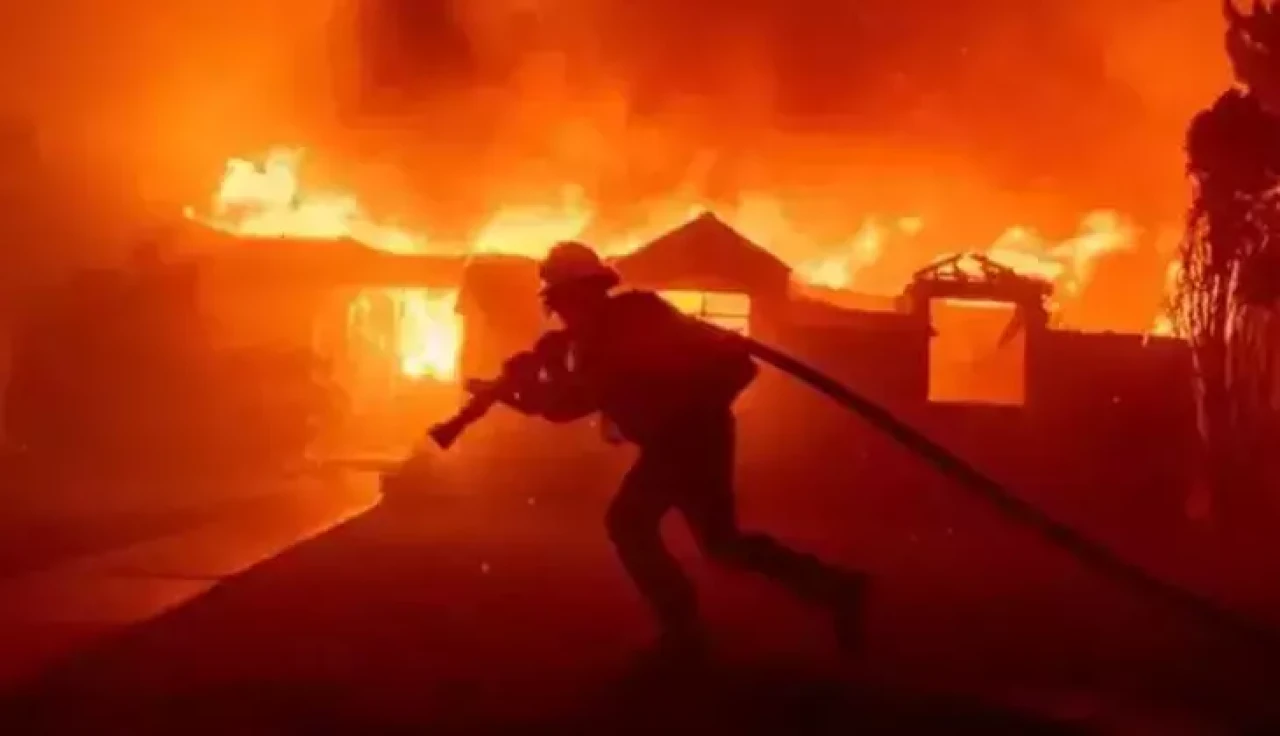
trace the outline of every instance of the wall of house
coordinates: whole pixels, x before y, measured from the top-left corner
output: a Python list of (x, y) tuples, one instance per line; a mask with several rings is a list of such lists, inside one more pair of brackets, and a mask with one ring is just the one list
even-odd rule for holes
[(1090, 492), (1079, 494), (1098, 509), (1107, 508), (1109, 513), (1124, 514), (1126, 510), (1157, 507), (1178, 514), (1194, 477), (1197, 440), (1190, 354), (1183, 342), (1171, 340), (1149, 341), (1141, 335), (1094, 335), (1066, 332), (1049, 332), (1030, 355), (1031, 400), (1028, 411), (1043, 437), (1045, 482), (1060, 487), (1088, 488)]
[[(929, 337), (917, 320), (901, 313), (848, 313), (824, 318), (808, 313), (781, 329), (778, 345), (880, 404), (1017, 493), (1067, 519), (1086, 519), (1105, 530), (1109, 525), (1157, 527), (1180, 520), (1192, 484), (1196, 443), (1190, 360), (1184, 344), (1170, 340), (1150, 341), (1141, 336), (1045, 332), (1028, 336), (1024, 407), (933, 403), (926, 399)], [(872, 485), (888, 495), (878, 495), (878, 504), (898, 504), (902, 494), (919, 500), (928, 497), (938, 509), (959, 509), (976, 503), (916, 456), (806, 388), (778, 376), (763, 382), (745, 418), (746, 450), (793, 469), (791, 478), (804, 477), (808, 494), (839, 508)], [(794, 475), (799, 470), (821, 467), (823, 472)]]
[[(751, 334), (782, 348), (878, 402), (1036, 502), (1065, 514), (1117, 519), (1133, 514), (1177, 516), (1190, 483), (1195, 443), (1189, 360), (1184, 346), (1174, 341), (1147, 342), (1139, 336), (1046, 332), (1027, 336), (1024, 407), (930, 404), (928, 398), (930, 337), (927, 321), (902, 312), (841, 309), (776, 292), (760, 293), (744, 282), (725, 279), (726, 269), (712, 279), (696, 279), (676, 264), (650, 267), (642, 287), (654, 289), (697, 289), (746, 293), (751, 299)], [(786, 377), (766, 370), (741, 402), (743, 462), (753, 466), (754, 485), (782, 494), (802, 481), (808, 498), (827, 504), (867, 507), (871, 493), (882, 511), (900, 502), (905, 509), (927, 497), (943, 519), (965, 498), (916, 457), (867, 424)], [(487, 294), (458, 300), (466, 323), (462, 376), (495, 373), (504, 357), (527, 346), (548, 325), (537, 306), (536, 265), (528, 262), (516, 288), (479, 289)], [(551, 450), (576, 456), (598, 451), (600, 443), (593, 431), (552, 431), (500, 411), (476, 430), (476, 441), (536, 455)], [(315, 300), (299, 295), (280, 308), (275, 329), (299, 335)], [(448, 401), (412, 409), (412, 416), (423, 424), (452, 408)], [(256, 307), (238, 306), (252, 320)], [(779, 474), (776, 483), (764, 482), (772, 471)]]

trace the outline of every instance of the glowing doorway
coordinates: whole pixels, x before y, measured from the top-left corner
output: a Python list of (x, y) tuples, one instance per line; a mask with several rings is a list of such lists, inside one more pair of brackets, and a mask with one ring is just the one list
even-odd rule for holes
[(1015, 305), (1001, 302), (937, 299), (930, 302), (931, 322), (934, 332), (929, 352), (929, 378), (928, 397), (930, 402), (1022, 406), (1025, 401), (1025, 370), (1026, 332)]

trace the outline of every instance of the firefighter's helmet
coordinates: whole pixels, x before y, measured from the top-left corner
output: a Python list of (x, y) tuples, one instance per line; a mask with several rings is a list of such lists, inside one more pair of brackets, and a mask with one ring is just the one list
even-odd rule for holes
[(607, 265), (593, 249), (586, 245), (575, 241), (566, 241), (557, 244), (549, 252), (540, 265), (539, 273), (542, 283), (542, 292), (544, 296), (553, 291), (559, 290), (568, 285), (597, 284), (606, 290), (618, 285), (620, 278), (616, 271)]

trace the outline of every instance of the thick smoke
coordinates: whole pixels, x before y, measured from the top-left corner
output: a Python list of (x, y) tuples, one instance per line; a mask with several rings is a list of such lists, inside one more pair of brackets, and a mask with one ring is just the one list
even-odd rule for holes
[(333, 5), (325, 0), (235, 0), (164, 3), (147, 0), (52, 0), (36, 3), (5, 3), (0, 9), (0, 148), (4, 162), (0, 179), (0, 305), (13, 296), (15, 287), (32, 283), (72, 265), (118, 260), (141, 232), (151, 231), (154, 218), (179, 212), (182, 204), (203, 200), (227, 156), (293, 135), (312, 103), (323, 96), (322, 50)]
[[(722, 201), (777, 194), (791, 204), (790, 218), (820, 225), (870, 212), (921, 214), (978, 237), (1014, 220), (1068, 230), (1083, 210), (1114, 206), (1151, 221), (1177, 220), (1183, 203), (1180, 140), (1187, 119), (1227, 81), (1217, 4), (1211, 0), (948, 0), (741, 0), (732, 4), (655, 0), (230, 0), (211, 2), (55, 0), (43, 3), (8, 3), (0, 15), (0, 115), (36, 132), (37, 154), (16, 134), (4, 146), (31, 169), (7, 168), (5, 228), (36, 232), (70, 225), (105, 237), (149, 213), (203, 201), (228, 156), (254, 153), (277, 141), (308, 144), (377, 207), (463, 227), (505, 203), (554, 199), (572, 185), (620, 224), (639, 217), (636, 206), (673, 195)], [(35, 247), (24, 235), (28, 256), (66, 251), (74, 239), (53, 237)]]
[(677, 0), (482, 0), (426, 3), (409, 0), (364, 0), (348, 60), (358, 68), (343, 99), (348, 122), (401, 126), (428, 175), (418, 186), (435, 202), (512, 198), (512, 187), (546, 188), (567, 181), (587, 187), (598, 201), (635, 200), (691, 189), (711, 197), (733, 198), (750, 192), (774, 192), (847, 209), (960, 214), (982, 211), (994, 221), (1029, 220), (1069, 226), (1081, 210), (1112, 206), (1152, 220), (1176, 219), (1182, 207), (1181, 137), (1187, 119), (1227, 82), (1217, 4), (1206, 0), (1047, 0), (1030, 4), (990, 0), (742, 0), (731, 5)]

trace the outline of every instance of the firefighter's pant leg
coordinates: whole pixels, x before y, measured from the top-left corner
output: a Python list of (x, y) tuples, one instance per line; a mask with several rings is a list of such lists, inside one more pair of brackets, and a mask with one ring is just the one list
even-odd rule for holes
[(660, 533), (661, 520), (671, 508), (670, 497), (664, 484), (660, 466), (642, 456), (626, 477), (618, 494), (609, 507), (606, 518), (608, 534), (625, 569), (640, 592), (653, 609), (660, 625), (665, 631), (674, 632), (691, 628), (696, 624), (697, 614), (696, 598), (692, 584), (665, 546)]
[(812, 555), (791, 549), (769, 535), (741, 530), (737, 518), (734, 485), (735, 448), (733, 425), (728, 422), (703, 428), (696, 436), (696, 450), (691, 447), (675, 456), (680, 482), (671, 484), (673, 505), (682, 513), (696, 541), (708, 557), (726, 566), (759, 574), (775, 581), (802, 599), (823, 605), (841, 602), (851, 585), (861, 578), (857, 574), (829, 565)]
[(767, 534), (741, 531), (736, 522), (733, 496), (729, 494), (705, 495), (692, 495), (676, 502), (701, 550), (711, 559), (725, 566), (761, 575), (772, 580), (803, 600), (822, 605), (839, 603), (847, 585), (856, 579), (856, 574), (827, 564), (813, 555), (791, 549)]

